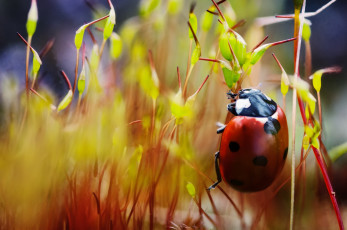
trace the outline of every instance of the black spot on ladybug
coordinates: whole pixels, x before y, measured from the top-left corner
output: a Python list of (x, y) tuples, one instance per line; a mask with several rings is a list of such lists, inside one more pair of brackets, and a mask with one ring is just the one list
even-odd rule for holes
[(264, 125), (264, 131), (268, 134), (276, 135), (279, 131), (281, 127), (280, 128), (280, 124), (278, 120), (271, 117), (269, 117), (267, 122)]
[(232, 179), (231, 181), (230, 179), (230, 184), (233, 186), (241, 186), (245, 184), (241, 181), (240, 180)]
[(236, 142), (231, 141), (229, 144), (229, 148), (231, 152), (237, 152), (238, 151), (240, 147), (238, 143)]
[(288, 148), (286, 148), (283, 155), (283, 160), (285, 160), (287, 156), (288, 152)]
[(266, 157), (264, 156), (258, 156), (253, 159), (253, 164), (257, 166), (266, 166), (268, 161)]

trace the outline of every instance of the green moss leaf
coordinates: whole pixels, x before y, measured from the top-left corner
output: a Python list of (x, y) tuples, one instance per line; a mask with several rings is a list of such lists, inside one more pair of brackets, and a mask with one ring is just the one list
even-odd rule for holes
[[(202, 16), (201, 19), (201, 26), (202, 30), (207, 32), (208, 31), (211, 29), (213, 22), (213, 15), (210, 13), (206, 11), (205, 11)], [(215, 7), (213, 6), (208, 9), (213, 12), (215, 9)]]
[(73, 95), (72, 90), (69, 90), (68, 92), (61, 102), (59, 103), (58, 108), (57, 107), (58, 112), (65, 109), (71, 102), (73, 97)]
[[(195, 34), (197, 34), (197, 30), (198, 26), (197, 19), (196, 15), (194, 13), (190, 13), (189, 16), (189, 22)], [(189, 30), (189, 37), (190, 39), (194, 39), (193, 33), (192, 33), (190, 29)]]
[(201, 48), (199, 44), (197, 44), (194, 49), (192, 53), (191, 60), (191, 64), (194, 65), (196, 64), (201, 56)]
[(114, 32), (111, 35), (110, 42), (111, 40), (110, 47), (110, 55), (112, 59), (116, 59), (119, 58), (122, 52), (123, 44), (121, 39), (119, 35)]
[(256, 63), (261, 59), (265, 52), (270, 46), (271, 48), (271, 44), (266, 44), (262, 45), (253, 51), (251, 55), (250, 62), (253, 66)]
[(38, 18), (38, 12), (36, 0), (34, 0), (31, 2), (31, 6), (29, 10), (26, 26), (27, 32), (29, 36), (33, 36), (34, 32), (35, 34)]
[(88, 25), (84, 25), (82, 26), (76, 31), (75, 38), (75, 45), (76, 49), (80, 49), (81, 45), (82, 45), (84, 33), (87, 26)]
[(115, 27), (116, 20), (116, 16), (115, 11), (112, 5), (109, 14), (109, 16), (106, 21), (104, 28), (103, 34), (103, 38), (106, 40), (110, 37), (113, 31), (114, 25)]
[(228, 42), (230, 37), (230, 33), (224, 32), (226, 33), (222, 33), (219, 39), (219, 47), (222, 55), (226, 60), (231, 61), (233, 57), (229, 47)]
[(189, 194), (192, 198), (195, 198), (196, 194), (195, 186), (190, 182), (188, 182), (186, 186), (186, 188)]

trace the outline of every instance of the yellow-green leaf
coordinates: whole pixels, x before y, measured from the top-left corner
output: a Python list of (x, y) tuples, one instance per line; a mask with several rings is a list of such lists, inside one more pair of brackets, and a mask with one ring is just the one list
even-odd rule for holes
[(188, 182), (186, 186), (186, 188), (189, 194), (192, 198), (195, 198), (196, 194), (196, 191), (194, 185), (190, 182)]
[(232, 60), (232, 55), (228, 42), (230, 37), (230, 33), (224, 32), (226, 33), (222, 33), (219, 39), (219, 45), (222, 56), (227, 60), (230, 61)]
[(305, 21), (303, 25), (302, 38), (307, 42), (308, 42), (311, 36), (311, 29), (309, 23)]
[(103, 34), (103, 38), (106, 40), (110, 37), (113, 31), (114, 26), (116, 22), (116, 16), (115, 11), (112, 5), (111, 6), (111, 10), (110, 8), (109, 16), (106, 21), (104, 28)]
[(259, 61), (264, 54), (266, 50), (270, 47), (271, 47), (271, 44), (266, 44), (262, 45), (253, 51), (251, 55), (250, 63), (253, 65)]
[(201, 56), (201, 48), (199, 44), (197, 44), (192, 53), (191, 60), (191, 64), (194, 65), (195, 65)]
[(85, 90), (86, 80), (85, 71), (86, 73), (85, 68), (85, 66), (82, 66), (82, 68), (78, 81), (78, 85), (77, 85), (79, 93), (79, 94), (83, 94), (84, 90)]
[(42, 62), (40, 58), (38, 53), (33, 49), (32, 48), (33, 58), (33, 74), (35, 75), (37, 74), (39, 70), (41, 65), (42, 65)]
[(174, 15), (175, 15), (179, 12), (182, 7), (182, 0), (169, 0), (168, 5), (168, 9), (167, 7), (169, 14)]
[(321, 89), (321, 80), (323, 72), (324, 71), (319, 70), (317, 71), (312, 75), (313, 77), (312, 82), (313, 80), (313, 86), (318, 93)]
[(28, 13), (27, 21), (26, 26), (27, 32), (29, 36), (33, 36), (34, 32), (35, 34), (38, 18), (38, 12), (36, 0), (32, 0), (31, 2), (31, 6)]
[[(189, 16), (189, 22), (195, 34), (197, 34), (197, 26), (198, 28), (197, 18), (195, 14), (194, 13), (190, 13)], [(189, 28), (189, 37), (190, 39), (194, 39), (194, 37), (192, 32)]]
[(111, 40), (110, 47), (110, 55), (112, 59), (116, 59), (119, 58), (122, 52), (122, 50), (123, 44), (121, 39), (119, 35), (114, 32), (111, 35), (110, 42)]
[(69, 90), (68, 92), (61, 102), (59, 103), (58, 107), (57, 111), (58, 109), (58, 112), (64, 109), (71, 103), (73, 96), (72, 90)]
[(82, 45), (84, 33), (87, 26), (88, 25), (84, 25), (82, 26), (76, 31), (75, 38), (75, 43), (76, 49), (80, 49), (81, 45)]
[[(213, 15), (210, 13), (206, 11), (205, 11), (202, 16), (201, 20), (201, 24), (202, 30), (207, 32), (208, 31), (211, 29), (213, 21)], [(216, 7), (212, 6), (208, 9), (213, 12), (216, 9), (214, 8)]]

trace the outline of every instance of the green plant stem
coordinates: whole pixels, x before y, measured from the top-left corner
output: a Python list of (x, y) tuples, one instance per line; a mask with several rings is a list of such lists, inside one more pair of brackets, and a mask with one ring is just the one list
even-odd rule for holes
[(191, 54), (193, 41), (194, 40), (190, 39), (189, 49), (188, 56), (187, 65), (186, 76), (184, 84), (184, 87), (182, 92), (183, 94), (183, 98), (185, 98), (187, 84), (189, 76), (190, 75), (189, 72), (191, 72), (190, 69), (191, 67), (190, 66)]
[(293, 99), (292, 118), (292, 153), (291, 172), (291, 193), (290, 212), (290, 228), (288, 229), (292, 230), (294, 226), (294, 210), (295, 190), (295, 141), (296, 113), (296, 101), (297, 93), (295, 88), (294, 87), (293, 94)]
[(312, 70), (312, 57), (311, 46), (309, 41), (305, 41), (305, 76), (307, 80), (308, 78), (311, 74)]
[(29, 62), (30, 50), (32, 39), (32, 35), (29, 35), (28, 37), (26, 53), (26, 66), (25, 73), (26, 91), (27, 103), (29, 103), (29, 72), (28, 74), (29, 70)]
[(184, 94), (183, 98), (184, 97), (186, 96), (187, 86), (188, 82), (192, 72), (194, 65), (191, 65), (190, 67), (187, 75), (186, 78), (183, 89), (183, 96)]
[(99, 58), (101, 61), (101, 59), (105, 45), (107, 40), (105, 39), (103, 39), (100, 50), (99, 54)]
[(343, 230), (344, 228), (342, 219), (337, 202), (335, 195), (335, 193), (333, 190), (329, 177), (322, 158), (319, 150), (313, 147), (312, 148), (313, 151), (319, 166), (322, 173), (323, 178), (326, 186), (332, 203), (334, 208), (335, 213), (337, 217), (338, 223), (340, 230)]
[[(340, 230), (344, 229), (343, 223), (341, 215), (333, 189), (323, 160), (322, 159), (321, 155), (319, 150), (313, 147), (312, 148), (314, 153), (318, 164), (322, 174), (334, 209)], [(299, 19), (299, 15), (295, 9), (295, 23), (294, 21), (295, 29), (294, 33), (299, 38), (296, 40), (294, 52), (295, 53), (294, 58), (295, 62), (295, 76), (300, 77), (299, 72), (299, 61), (302, 31), (303, 24), (306, 4), (306, 0), (303, 0), (302, 12), (300, 16), (300, 21)], [(302, 99), (298, 96), (298, 102), (302, 119), (305, 125), (309, 125), (305, 115), (304, 109), (304, 105)]]
[(78, 73), (79, 57), (79, 49), (76, 49), (76, 59), (75, 72), (75, 76), (73, 88), (72, 90), (74, 95), (75, 91), (77, 82)]
[(347, 153), (347, 142), (346, 142), (342, 144), (333, 148), (334, 149), (329, 150), (329, 155), (332, 162), (336, 161), (336, 160), (344, 154)]
[(323, 127), (322, 120), (322, 115), (321, 100), (320, 93), (318, 90), (317, 95), (318, 102), (319, 112), (319, 120), (321, 128), (321, 134), (322, 132)]

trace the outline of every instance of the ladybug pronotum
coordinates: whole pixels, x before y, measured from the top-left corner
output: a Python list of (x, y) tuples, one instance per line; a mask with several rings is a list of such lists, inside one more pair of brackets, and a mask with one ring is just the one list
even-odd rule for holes
[(242, 89), (236, 94), (229, 92), (228, 94), (234, 101), (228, 105), (228, 109), (234, 116), (227, 125), (223, 126), (217, 130), (217, 133), (222, 133), (219, 152), (215, 153), (215, 166), (218, 181), (207, 189), (214, 188), (223, 180), (235, 189), (244, 192), (253, 192), (262, 190), (268, 187), (280, 173), (284, 165), (288, 151), (288, 128), (285, 114), (281, 108), (270, 98), (257, 89)]

